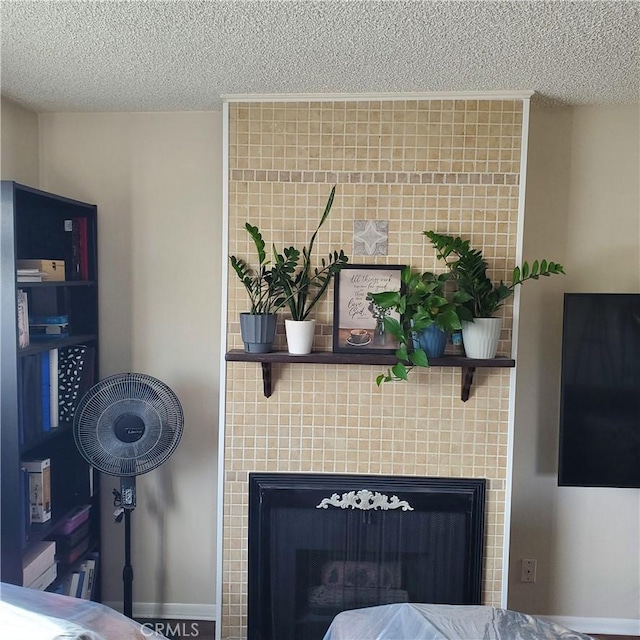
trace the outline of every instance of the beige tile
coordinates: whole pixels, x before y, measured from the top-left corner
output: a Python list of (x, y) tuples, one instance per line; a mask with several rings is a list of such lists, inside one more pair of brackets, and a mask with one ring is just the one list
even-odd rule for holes
[[(464, 100), (407, 101), (403, 102), (230, 104), (229, 244), (233, 253), (253, 257), (253, 250), (242, 227), (248, 218), (259, 225), (268, 244), (303, 244), (315, 226), (331, 185), (338, 184), (333, 211), (317, 240), (316, 256), (325, 255), (336, 247), (351, 251), (353, 220), (366, 217), (390, 220), (389, 252), (383, 264), (410, 263), (420, 269), (443, 270), (421, 232), (430, 229), (468, 236), (496, 261), (495, 277), (506, 277), (514, 265), (518, 210), (518, 180), (522, 107), (519, 101)], [(223, 638), (246, 633), (246, 473), (251, 470), (470, 476), (485, 477), (489, 480), (487, 515), (488, 524), (483, 595), (485, 604), (500, 604), (510, 372), (503, 370), (478, 371), (472, 397), (464, 406), (459, 400), (459, 371), (444, 370), (419, 371), (411, 382), (378, 388), (373, 381), (382, 368), (278, 365), (275, 394), (268, 401), (262, 397), (260, 366), (249, 363), (229, 363), (227, 373), (223, 620)], [(229, 275), (228, 344), (241, 349), (237, 313), (247, 307), (244, 289)], [(316, 346), (331, 351), (332, 300), (330, 296), (316, 310), (319, 329)], [(504, 354), (510, 352), (512, 305), (504, 307), (505, 324), (499, 349)]]

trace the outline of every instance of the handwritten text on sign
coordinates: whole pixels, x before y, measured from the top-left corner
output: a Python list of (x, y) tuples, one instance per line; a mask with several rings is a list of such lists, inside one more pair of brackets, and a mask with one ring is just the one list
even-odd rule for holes
[(400, 271), (392, 271), (363, 269), (343, 270), (340, 276), (340, 326), (359, 328), (370, 328), (375, 326), (375, 320), (369, 308), (370, 302), (366, 299), (369, 292), (375, 293), (386, 291), (398, 291), (400, 287)]

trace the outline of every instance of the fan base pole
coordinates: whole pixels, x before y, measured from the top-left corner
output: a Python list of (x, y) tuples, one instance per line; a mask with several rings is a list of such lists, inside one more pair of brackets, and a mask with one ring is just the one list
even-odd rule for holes
[(123, 601), (124, 615), (132, 619), (132, 602), (133, 596), (132, 592), (133, 576), (133, 569), (131, 565), (131, 525), (130, 521), (131, 517), (131, 509), (125, 509), (124, 513), (125, 535), (125, 564), (123, 571), (124, 596)]

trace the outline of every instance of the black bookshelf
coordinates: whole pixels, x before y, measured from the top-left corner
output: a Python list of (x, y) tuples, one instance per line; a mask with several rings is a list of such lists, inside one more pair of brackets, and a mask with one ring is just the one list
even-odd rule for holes
[[(1, 453), (1, 554), (0, 581), (22, 585), (22, 559), (29, 547), (45, 539), (81, 505), (91, 504), (90, 551), (100, 550), (99, 474), (94, 472), (78, 452), (73, 439), (72, 421), (61, 418), (59, 426), (38, 432), (32, 423), (30, 430), (25, 427), (26, 396), (23, 368), (28, 359), (38, 359), (52, 350), (84, 345), (94, 354), (89, 379), (97, 381), (99, 371), (97, 240), (97, 205), (85, 203), (9, 181), (1, 182), (0, 258), (1, 300), (0, 314), (1, 348), (0, 393), (2, 398), (0, 418)], [(52, 516), (48, 522), (25, 524), (24, 492), (21, 485), (21, 464), (24, 459), (51, 458), (51, 494)], [(68, 336), (31, 340), (28, 346), (19, 348), (17, 303), (19, 289), (26, 292), (30, 313), (37, 315), (68, 315)], [(65, 263), (65, 281), (19, 282), (16, 273), (18, 260), (59, 260)], [(74, 230), (83, 227), (82, 250), (78, 252), (78, 238)]]

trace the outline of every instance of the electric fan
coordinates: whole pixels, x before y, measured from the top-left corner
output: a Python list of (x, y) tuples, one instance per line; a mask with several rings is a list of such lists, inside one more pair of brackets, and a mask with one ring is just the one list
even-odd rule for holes
[(125, 531), (125, 563), (123, 571), (124, 595), (124, 615), (132, 617), (132, 581), (130, 516), (136, 505), (135, 478), (156, 468), (166, 461), (180, 443), (183, 427), (183, 414), (180, 402), (171, 389), (162, 382), (148, 375), (137, 373), (122, 373), (105, 378), (90, 388), (80, 401), (74, 414), (73, 430), (76, 446), (85, 460), (97, 470), (121, 478), (121, 492), (114, 491), (117, 505), (121, 507), (119, 521), (124, 513)]

